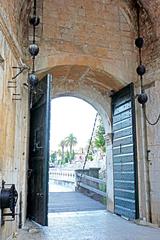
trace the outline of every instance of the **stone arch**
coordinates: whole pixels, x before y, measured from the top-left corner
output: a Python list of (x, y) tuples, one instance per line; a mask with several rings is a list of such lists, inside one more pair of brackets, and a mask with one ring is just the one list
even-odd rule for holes
[(107, 63), (107, 64), (101, 59), (96, 58), (89, 55), (78, 55), (66, 53), (62, 53), (60, 54), (47, 56), (43, 56), (43, 62), (41, 58), (37, 59), (37, 73), (39, 74), (40, 78), (45, 74), (43, 73), (52, 72), (53, 68), (57, 66), (64, 66), (68, 65), (73, 66), (73, 65), (84, 66), (88, 66), (88, 68), (92, 69), (95, 71), (102, 73), (110, 78), (113, 82), (113, 86), (111, 89), (117, 90), (124, 86), (134, 80), (132, 79), (134, 78), (128, 78), (122, 75), (125, 73), (121, 71), (123, 70), (117, 65), (113, 65), (113, 63)]
[[(93, 67), (95, 68), (91, 68), (91, 63), (89, 66), (80, 61), (82, 59), (80, 58), (78, 63), (82, 65), (76, 65), (71, 57), (70, 63), (73, 61), (73, 65), (57, 65), (56, 67), (56, 62), (48, 68), (39, 71), (39, 77), (41, 78), (48, 73), (53, 74), (53, 80), (52, 82), (53, 86), (52, 97), (55, 98), (65, 96), (70, 96), (79, 98), (87, 102), (94, 107), (101, 116), (104, 124), (106, 137), (106, 144), (107, 148), (106, 163), (107, 187), (107, 197), (108, 195), (107, 209), (113, 212), (114, 210), (114, 203), (113, 180), (113, 168), (112, 149), (112, 145), (111, 122), (111, 101), (110, 96), (112, 92), (117, 90), (123, 87), (124, 83), (120, 83), (109, 74), (107, 72), (101, 71), (94, 66), (95, 62), (91, 62)], [(68, 62), (66, 58), (66, 64)]]
[[(53, 86), (52, 97), (54, 98), (64, 96), (71, 96), (79, 98), (89, 103), (99, 112), (102, 117), (105, 127), (106, 132), (111, 131), (110, 127), (111, 119), (111, 100), (110, 96), (113, 92), (118, 90), (124, 86), (115, 79), (110, 74), (99, 69), (91, 68), (91, 63), (95, 67), (95, 63), (90, 61), (90, 65), (80, 65), (76, 64), (72, 65), (66, 65), (48, 66), (48, 69), (42, 69), (39, 73), (39, 78), (41, 78), (48, 73), (52, 74), (53, 78), (52, 82)], [(83, 63), (79, 57), (79, 61), (76, 61), (76, 63)], [(70, 59), (75, 63), (72, 58)], [(66, 58), (66, 64), (68, 62)]]

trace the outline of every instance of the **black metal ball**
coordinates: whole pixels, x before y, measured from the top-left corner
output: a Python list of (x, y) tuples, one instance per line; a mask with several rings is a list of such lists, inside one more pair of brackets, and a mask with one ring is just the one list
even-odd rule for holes
[(30, 75), (29, 73), (28, 79), (31, 86), (34, 87), (38, 84), (38, 78), (35, 73), (31, 73)]
[(142, 64), (138, 66), (137, 69), (137, 74), (141, 76), (145, 74), (146, 70), (144, 65)]
[(144, 44), (144, 41), (142, 37), (139, 37), (135, 40), (135, 44), (137, 48), (142, 48)]
[(37, 44), (31, 44), (29, 47), (29, 54), (30, 52), (31, 56), (35, 56), (38, 55), (39, 51), (39, 48)]
[(138, 95), (138, 102), (143, 105), (144, 104), (148, 101), (148, 97), (146, 93), (144, 92), (142, 92), (142, 93)]
[(31, 16), (29, 19), (29, 23), (34, 26), (38, 26), (40, 22), (40, 18), (39, 17), (34, 15), (35, 16)]

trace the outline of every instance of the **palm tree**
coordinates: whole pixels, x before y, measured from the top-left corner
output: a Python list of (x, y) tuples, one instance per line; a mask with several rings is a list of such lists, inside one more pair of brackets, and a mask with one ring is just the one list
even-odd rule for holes
[(66, 146), (65, 140), (63, 140), (60, 142), (61, 152), (62, 162), (64, 159), (64, 152), (65, 144)]
[(73, 145), (74, 147), (77, 143), (77, 139), (72, 133), (67, 137), (65, 139), (66, 146), (69, 146), (69, 150), (70, 156), (72, 155), (73, 151)]

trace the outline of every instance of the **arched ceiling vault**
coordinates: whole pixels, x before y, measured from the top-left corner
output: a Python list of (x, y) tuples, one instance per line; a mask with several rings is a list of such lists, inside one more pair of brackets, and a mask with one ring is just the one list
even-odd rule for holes
[[(56, 15), (56, 11), (54, 8), (56, 1), (40, 0), (37, 2), (45, 9), (42, 16), (42, 25), (44, 22), (42, 38), (39, 38), (40, 54), (37, 59), (36, 64), (38, 72), (41, 78), (48, 71), (53, 74), (54, 78), (64, 84), (68, 82), (73, 84), (74, 82), (83, 83), (94, 86), (101, 91), (112, 90), (117, 90), (131, 81), (135, 80), (136, 56), (133, 40), (136, 35), (137, 21), (135, 7), (135, 0), (114, 0), (114, 5), (118, 5), (122, 9), (121, 24), (126, 21), (123, 27), (127, 28), (126, 31), (128, 34), (130, 26), (132, 29), (129, 37), (122, 34), (122, 38), (118, 37), (119, 33), (114, 30), (113, 36), (117, 35), (115, 39), (107, 42), (102, 34), (102, 30), (97, 28), (93, 33), (93, 37), (97, 31), (100, 31), (99, 35), (100, 37), (100, 43), (102, 47), (97, 46), (98, 38), (94, 37), (90, 38), (86, 44), (86, 40), (78, 41), (82, 36), (86, 36), (87, 31), (89, 37), (88, 29), (85, 31), (78, 25), (76, 21), (70, 21), (69, 16), (75, 17), (72, 11), (73, 16), (68, 13), (66, 17), (67, 25), (71, 22), (74, 26), (74, 33), (72, 27), (67, 28), (64, 24), (66, 19), (63, 19), (63, 28), (58, 24), (58, 31), (54, 33), (53, 28), (57, 28), (57, 23), (53, 24), (53, 19), (49, 20), (52, 15)], [(32, 5), (32, 1), (28, 0), (26, 5), (25, 0), (22, 5), (21, 19), (27, 19), (31, 11)], [(144, 14), (150, 13), (150, 19), (153, 19), (152, 14), (152, 7), (153, 1), (142, 0), (138, 2), (148, 11)], [(78, 35), (71, 41), (69, 38), (71, 33), (75, 34), (75, 30)], [(57, 21), (61, 21), (61, 19), (57, 17)], [(52, 24), (47, 30), (48, 24)], [(151, 5), (149, 9), (147, 8), (148, 4)], [(45, 5), (50, 3), (50, 7)], [(54, 11), (51, 9), (52, 4)], [(23, 32), (27, 32), (26, 28)], [(93, 44), (93, 39), (96, 42)], [(78, 39), (77, 43), (74, 42)], [(109, 38), (111, 38), (110, 34)]]
[[(129, 20), (130, 23), (132, 23), (132, 27), (136, 27), (137, 23), (135, 7), (135, 3), (136, 1), (139, 3), (143, 10), (141, 11), (145, 12), (152, 24), (153, 30), (155, 30), (155, 33), (159, 32), (157, 28), (159, 28), (159, 21), (157, 21), (157, 20), (159, 16), (159, 7), (160, 3), (159, 1), (147, 0), (114, 0), (122, 9), (124, 13)], [(14, 5), (17, 6), (18, 10), (17, 11), (17, 15), (19, 15), (17, 22), (18, 23), (22, 24), (22, 34), (25, 41), (30, 37), (26, 35), (29, 35), (29, 27), (28, 20), (32, 10), (33, 4), (33, 0), (16, 0), (14, 1), (18, 3)], [(39, 9), (43, 8), (44, 3), (45, 5), (46, 0), (38, 0), (37, 2), (38, 14), (41, 15), (41, 22), (43, 25), (43, 17), (44, 19), (43, 13)], [(144, 13), (141, 14), (144, 15)]]
[(105, 72), (101, 71), (97, 69), (92, 69), (88, 66), (74, 65), (66, 65), (64, 66), (58, 66), (53, 68), (50, 72), (54, 77), (54, 82), (58, 82), (62, 84), (67, 84), (72, 85), (76, 84), (81, 85), (93, 86), (95, 89), (99, 90), (102, 94), (112, 90), (118, 90), (122, 85), (113, 79), (113, 77)]
[[(159, 1), (147, 0), (114, 0), (116, 5), (116, 3), (122, 5), (122, 6), (130, 16), (132, 15), (131, 12), (134, 11), (135, 2), (138, 2), (147, 13), (150, 19), (154, 24), (155, 20), (159, 14), (158, 10), (159, 8), (160, 3)], [(19, 21), (24, 21), (25, 25), (26, 23), (26, 18), (28, 21), (29, 15), (30, 15), (33, 3), (33, 0), (15, 0), (17, 1), (18, 11), (19, 17)], [(42, 4), (46, 1), (44, 0), (39, 0), (37, 5)], [(129, 11), (130, 9), (130, 13)], [(42, 3), (39, 3), (40, 2)]]

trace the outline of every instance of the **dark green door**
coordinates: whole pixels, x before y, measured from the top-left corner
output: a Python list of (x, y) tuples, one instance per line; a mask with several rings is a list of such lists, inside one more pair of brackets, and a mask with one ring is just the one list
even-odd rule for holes
[(136, 143), (136, 127), (135, 120), (134, 89), (133, 84), (130, 84), (112, 96), (112, 120), (113, 142), (113, 156), (114, 178), (114, 191), (115, 213), (125, 217), (129, 219), (134, 219), (138, 218), (138, 200), (137, 166)]
[(45, 78), (40, 81), (36, 87), (35, 92), (32, 98), (32, 106), (30, 112), (30, 142), (29, 161), (28, 184), (28, 214), (29, 218), (42, 225), (48, 225), (48, 171), (49, 151), (50, 113), (50, 99), (51, 79), (51, 75), (47, 75)]

